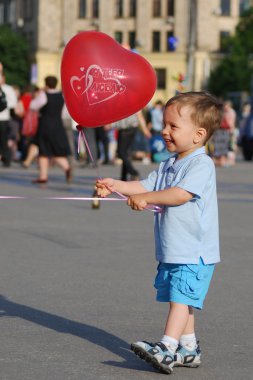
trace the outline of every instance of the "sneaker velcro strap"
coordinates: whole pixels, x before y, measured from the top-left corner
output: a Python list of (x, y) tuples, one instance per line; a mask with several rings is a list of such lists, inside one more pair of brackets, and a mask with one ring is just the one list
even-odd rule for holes
[(156, 346), (159, 346), (162, 351), (164, 352), (168, 351), (168, 349), (162, 342), (158, 342), (157, 344), (156, 342)]
[(174, 362), (174, 358), (173, 357), (169, 355), (165, 355), (162, 361), (160, 362), (169, 366), (170, 364)]
[(189, 364), (193, 362), (195, 358), (195, 355), (186, 355), (184, 358), (184, 364)]
[(145, 341), (141, 341), (144, 343), (151, 346), (152, 347), (156, 346), (154, 345), (156, 344), (149, 342)]
[(200, 348), (199, 341), (197, 341), (197, 345), (196, 352), (199, 354), (201, 354), (201, 349)]

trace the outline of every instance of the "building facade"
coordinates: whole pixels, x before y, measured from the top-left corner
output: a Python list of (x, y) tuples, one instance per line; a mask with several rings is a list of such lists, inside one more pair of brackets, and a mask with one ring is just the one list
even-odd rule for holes
[(233, 34), (242, 12), (253, 5), (253, 0), (103, 0), (0, 0), (0, 24), (10, 23), (13, 28), (24, 34), (29, 41), (34, 58), (33, 73), (33, 79), (39, 86), (43, 85), (43, 78), (49, 74), (60, 75), (60, 66), (63, 49), (67, 42), (78, 32), (88, 30), (96, 30), (106, 33), (128, 48), (135, 49), (150, 62), (157, 72), (158, 85), (155, 97), (165, 100), (174, 95), (177, 90), (199, 90), (204, 88), (211, 70), (224, 55), (223, 46), (226, 37)]

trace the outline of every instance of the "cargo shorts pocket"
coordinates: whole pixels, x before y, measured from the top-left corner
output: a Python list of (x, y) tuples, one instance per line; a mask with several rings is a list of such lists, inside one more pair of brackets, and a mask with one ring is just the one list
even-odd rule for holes
[(203, 291), (204, 293), (206, 280), (208, 276), (208, 271), (207, 269), (203, 267), (201, 268), (200, 269), (198, 265), (184, 265), (184, 267), (182, 271), (182, 275), (181, 280), (180, 289), (182, 293), (192, 299), (197, 300), (201, 298)]
[(157, 268), (158, 272), (155, 278), (154, 285), (155, 288), (160, 291), (165, 291), (168, 287), (168, 281), (169, 271), (160, 263)]

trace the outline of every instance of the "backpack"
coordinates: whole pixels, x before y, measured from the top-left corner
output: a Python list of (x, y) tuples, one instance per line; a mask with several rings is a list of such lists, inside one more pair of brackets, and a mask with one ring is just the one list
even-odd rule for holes
[(5, 94), (1, 89), (0, 87), (0, 112), (1, 112), (7, 108), (7, 102)]

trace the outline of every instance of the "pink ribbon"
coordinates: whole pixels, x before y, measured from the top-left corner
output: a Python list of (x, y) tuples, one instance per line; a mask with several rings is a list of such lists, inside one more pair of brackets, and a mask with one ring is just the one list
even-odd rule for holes
[(29, 199), (27, 197), (17, 196), (0, 196), (0, 199)]
[[(0, 196), (0, 201), (1, 199), (6, 200), (21, 200), (19, 199), (25, 200), (29, 199), (46, 200), (55, 200), (76, 201), (95, 201), (93, 200), (102, 201), (116, 202), (118, 201), (123, 202), (121, 201), (126, 201), (127, 198), (112, 198), (88, 197), (35, 197), (15, 196)], [(154, 212), (161, 212), (161, 208), (157, 206), (150, 205), (146, 207), (146, 210)]]
[(32, 199), (51, 200), (64, 200), (91, 201), (95, 200), (104, 201), (124, 201), (124, 199), (114, 198), (109, 198), (91, 197), (34, 197), (16, 196), (0, 196), (0, 200), (3, 199), (13, 200), (18, 199)]

